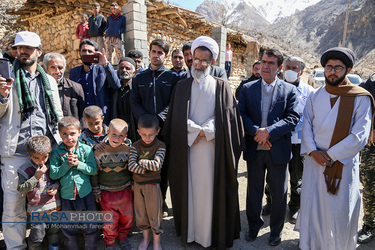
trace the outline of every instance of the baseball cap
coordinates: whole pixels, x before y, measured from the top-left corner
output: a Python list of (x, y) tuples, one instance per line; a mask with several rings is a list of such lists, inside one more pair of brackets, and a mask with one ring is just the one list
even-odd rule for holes
[(14, 45), (11, 45), (14, 47), (22, 45), (33, 47), (37, 47), (41, 46), (41, 40), (39, 36), (36, 33), (27, 31), (21, 31), (16, 34), (15, 41)]

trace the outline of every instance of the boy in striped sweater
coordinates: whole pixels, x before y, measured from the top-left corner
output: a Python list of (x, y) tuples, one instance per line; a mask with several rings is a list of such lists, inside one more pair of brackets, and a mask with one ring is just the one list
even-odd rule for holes
[(162, 204), (163, 200), (160, 188), (160, 174), (166, 150), (165, 144), (156, 138), (160, 130), (158, 119), (154, 116), (149, 114), (145, 114), (138, 120), (138, 132), (142, 139), (137, 141), (132, 146), (130, 150), (129, 166), (128, 169), (133, 172), (134, 188), (134, 207), (137, 225), (142, 231), (143, 235), (143, 239), (138, 248), (139, 249), (147, 249), (151, 240), (150, 229), (153, 233), (153, 249), (161, 249), (160, 241), (160, 237), (163, 232), (160, 225), (162, 218)]

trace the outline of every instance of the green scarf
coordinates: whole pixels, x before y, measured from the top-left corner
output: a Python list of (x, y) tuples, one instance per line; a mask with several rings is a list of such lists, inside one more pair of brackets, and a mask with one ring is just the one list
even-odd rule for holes
[[(14, 63), (14, 69), (16, 86), (21, 116), (22, 121), (25, 121), (32, 113), (36, 107), (36, 103), (33, 96), (30, 91), (26, 78), (25, 73), (22, 68), (18, 59), (16, 59)], [(47, 115), (47, 119), (51, 125), (56, 125), (58, 121), (58, 115), (54, 105), (51, 87), (48, 79), (47, 75), (41, 66), (37, 63), (37, 70), (40, 74), (44, 91), (44, 98), (46, 111)]]

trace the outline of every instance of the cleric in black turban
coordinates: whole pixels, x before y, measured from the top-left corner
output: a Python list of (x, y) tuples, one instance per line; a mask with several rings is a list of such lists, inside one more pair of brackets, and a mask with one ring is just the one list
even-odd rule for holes
[(347, 48), (343, 47), (335, 47), (327, 50), (322, 54), (321, 59), (321, 64), (324, 68), (328, 60), (332, 59), (334, 60), (338, 60), (342, 61), (345, 65), (346, 67), (351, 68), (353, 67), (354, 63), (354, 55), (353, 51)]

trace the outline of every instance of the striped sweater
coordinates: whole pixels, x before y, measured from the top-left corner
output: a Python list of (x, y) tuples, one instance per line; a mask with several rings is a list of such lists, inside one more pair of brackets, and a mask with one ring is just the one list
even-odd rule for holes
[(133, 172), (133, 180), (139, 184), (160, 183), (160, 174), (166, 150), (166, 147), (164, 143), (157, 139), (156, 139), (150, 144), (146, 144), (141, 140), (139, 140), (133, 144), (130, 150), (129, 162), (128, 167), (129, 171)]

